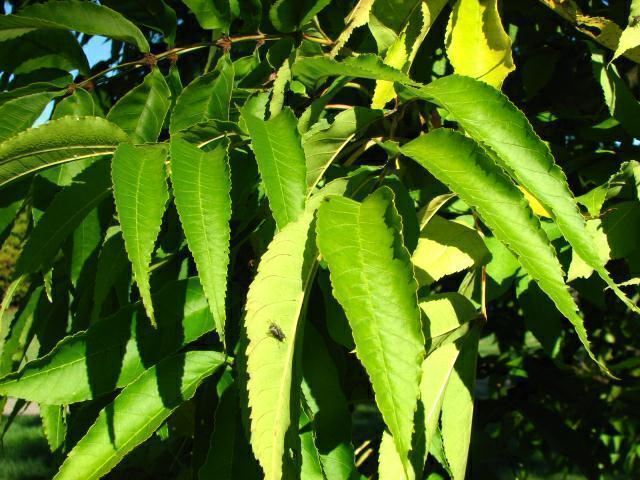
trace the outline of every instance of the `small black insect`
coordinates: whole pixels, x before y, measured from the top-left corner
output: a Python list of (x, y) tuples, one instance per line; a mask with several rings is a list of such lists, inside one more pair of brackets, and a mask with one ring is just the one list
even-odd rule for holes
[(278, 325), (272, 322), (269, 326), (268, 333), (271, 336), (280, 342), (282, 342), (286, 339), (286, 335), (284, 333)]

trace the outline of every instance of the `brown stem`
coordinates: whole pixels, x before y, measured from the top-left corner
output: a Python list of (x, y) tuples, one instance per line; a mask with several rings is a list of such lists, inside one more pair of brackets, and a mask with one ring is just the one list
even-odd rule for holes
[[(138, 68), (142, 66), (153, 66), (159, 61), (167, 59), (175, 61), (178, 56), (206, 48), (213, 47), (217, 47), (226, 50), (230, 49), (232, 44), (251, 41), (260, 42), (273, 41), (288, 37), (296, 36), (295, 32), (291, 34), (259, 34), (243, 35), (231, 37), (224, 36), (214, 41), (208, 42), (204, 42), (182, 47), (176, 47), (156, 55), (150, 54), (146, 54), (143, 58), (113, 66), (99, 72), (76, 84), (74, 88), (87, 86), (94, 83), (94, 81), (113, 71), (128, 68)], [(301, 36), (307, 40), (327, 46), (334, 44), (331, 40), (321, 38), (305, 34)]]

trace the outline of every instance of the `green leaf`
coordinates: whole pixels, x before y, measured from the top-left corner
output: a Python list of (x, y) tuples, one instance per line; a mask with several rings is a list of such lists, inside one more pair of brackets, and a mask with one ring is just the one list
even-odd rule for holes
[(0, 41), (18, 37), (37, 29), (45, 28), (52, 29), (73, 30), (92, 35), (100, 35), (133, 44), (142, 52), (146, 53), (150, 51), (148, 42), (142, 33), (135, 25), (118, 13), (108, 8), (91, 2), (71, 0), (60, 0), (30, 5), (19, 10), (17, 14), (0, 17)]
[(417, 405), (420, 377), (420, 367), (425, 353), (416, 294), (417, 288), (408, 254), (401, 237), (398, 215), (393, 205), (393, 193), (385, 186), (360, 203), (343, 197), (331, 197), (320, 206), (318, 214), (318, 243), (322, 256), (329, 266), (334, 295), (344, 309), (351, 327), (356, 347), (356, 354), (364, 366), (372, 382), (376, 400), (385, 422), (393, 436), (406, 472), (411, 469), (408, 458), (413, 430), (413, 416)]
[(604, 97), (605, 103), (612, 117), (619, 122), (626, 131), (635, 138), (640, 137), (640, 103), (636, 98), (634, 94), (625, 81), (620, 75), (615, 65), (611, 64), (607, 64), (603, 53), (596, 52), (591, 55), (593, 72), (596, 79), (600, 84)]
[(164, 0), (102, 0), (101, 4), (105, 5), (118, 11), (127, 17), (138, 23), (158, 31), (162, 33), (167, 44), (173, 46), (175, 42), (175, 38), (177, 25), (176, 11), (167, 5)]
[(606, 235), (606, 240), (610, 249), (611, 259), (625, 258), (637, 249), (640, 242), (640, 203), (636, 201), (625, 201), (617, 204), (608, 212), (602, 217), (602, 229)]
[(89, 76), (90, 68), (83, 50), (75, 36), (70, 31), (46, 29), (48, 30), (36, 30), (25, 34), (18, 38), (2, 42), (2, 49), (0, 53), (0, 64), (5, 72), (13, 73), (17, 75), (35, 72), (41, 69), (53, 68), (68, 71), (78, 70), (81, 74)]
[(205, 29), (220, 29), (226, 32), (228, 30), (231, 19), (230, 14), (229, 0), (182, 0), (185, 3), (196, 17), (200, 25)]
[(51, 452), (56, 453), (63, 449), (65, 440), (67, 427), (64, 410), (64, 406), (54, 405), (40, 405), (40, 414), (44, 433), (50, 448)]
[(14, 184), (10, 187), (4, 189), (0, 198), (0, 242), (3, 242), (10, 233), (11, 229), (15, 222), (17, 214), (25, 203), (25, 197), (27, 196), (29, 184), (23, 182)]
[[(98, 207), (92, 209), (73, 232), (70, 256), (70, 278), (73, 286), (77, 287), (83, 273), (89, 269), (88, 264), (102, 241), (103, 232), (100, 212)], [(109, 178), (107, 170), (105, 178)]]
[(242, 117), (245, 122), (251, 138), (251, 143), (273, 215), (279, 229), (298, 218), (304, 210), (307, 187), (305, 177), (306, 173), (305, 156), (301, 144), (301, 140), (296, 127), (296, 118), (291, 110), (287, 108), (274, 117), (266, 121), (255, 116), (245, 108), (242, 112)]
[(138, 85), (120, 98), (107, 115), (107, 119), (122, 128), (130, 137), (132, 142), (139, 143), (156, 142), (161, 131), (170, 105), (170, 90), (162, 74), (158, 68), (154, 68), (145, 78), (142, 84)]
[(619, 39), (617, 47), (612, 61), (623, 55), (628, 51), (634, 49), (637, 51), (640, 44), (640, 26), (637, 18), (640, 16), (640, 2), (637, 0), (631, 0), (629, 19), (628, 26), (623, 31)]
[(640, 311), (614, 283), (604, 266), (604, 260), (600, 257), (594, 241), (586, 227), (586, 223), (568, 186), (565, 174), (555, 163), (549, 147), (537, 136), (524, 114), (515, 107), (502, 93), (482, 82), (461, 76), (453, 75), (435, 81), (420, 90), (409, 87), (409, 91), (418, 96), (436, 101), (451, 113), (468, 134), (497, 156), (502, 166), (550, 212), (563, 235), (584, 261), (594, 269), (628, 307)]
[(81, 173), (71, 185), (66, 187), (57, 194), (31, 233), (17, 262), (16, 271), (18, 275), (33, 273), (42, 268), (49, 268), (63, 243), (76, 228), (80, 225), (90, 212), (96, 208), (110, 194), (111, 184), (109, 172), (110, 166), (109, 162), (105, 160), (100, 160)]
[(17, 133), (27, 129), (33, 125), (49, 102), (54, 98), (63, 94), (65, 92), (42, 92), (16, 98), (5, 103), (0, 106), (0, 142), (4, 141)]
[(113, 153), (119, 143), (127, 140), (127, 136), (120, 128), (104, 119), (97, 117), (65, 117), (25, 131), (5, 141), (0, 144), (0, 187), (21, 177), (52, 166), (74, 161), (91, 158)]
[(231, 202), (230, 195), (231, 183), (226, 144), (219, 144), (213, 151), (205, 152), (179, 138), (173, 138), (171, 142), (171, 180), (177, 208), (189, 247), (193, 255), (204, 290), (208, 300), (218, 333), (223, 342), (225, 338), (226, 309), (225, 305), (230, 234)]
[[(420, 397), (418, 411), (416, 415), (416, 432), (413, 437), (413, 443), (411, 455), (414, 477), (419, 479), (424, 468), (428, 453), (438, 428), (443, 399), (447, 386), (460, 352), (460, 341), (452, 341), (440, 345), (426, 357), (422, 365), (422, 374), (420, 386)], [(432, 347), (440, 339), (470, 323), (477, 315), (476, 309), (466, 297), (456, 293), (431, 295), (419, 304), (423, 314), (425, 336)], [(379, 474), (381, 480), (402, 478), (403, 474), (401, 462), (397, 452), (390, 447), (393, 443), (393, 437), (385, 431), (382, 441), (379, 463)]]
[[(34, 320), (34, 314), (42, 296), (42, 287), (36, 287), (31, 294), (20, 310), (16, 312), (1, 339), (0, 366), (0, 374), (4, 375), (8, 373), (13, 369), (14, 361), (14, 357), (17, 356), (18, 363), (21, 362), (23, 357), (26, 337), (30, 330)], [(0, 312), (4, 323), (8, 318), (6, 312), (18, 287), (22, 284), (26, 277), (22, 276), (12, 282), (7, 289)]]
[(372, 8), (376, 0), (359, 0), (345, 20), (346, 27), (340, 34), (334, 43), (329, 57), (333, 58), (337, 55), (348, 41), (353, 33), (356, 29), (365, 25), (369, 22), (370, 14)]
[(350, 480), (356, 471), (354, 451), (351, 441), (351, 416), (346, 398), (341, 387), (339, 373), (323, 338), (312, 324), (308, 323), (304, 327), (303, 366), (304, 380), (302, 386), (304, 410), (310, 418), (313, 448), (326, 478), (338, 480)]
[(325, 480), (326, 478), (323, 471), (318, 450), (314, 442), (314, 434), (311, 423), (303, 410), (300, 415), (299, 427), (300, 435), (300, 454), (301, 458), (300, 477), (306, 480)]
[(359, 107), (340, 112), (334, 119), (332, 123), (319, 122), (302, 136), (302, 144), (306, 160), (306, 180), (308, 192), (312, 192), (337, 156), (354, 137), (365, 129), (373, 122), (383, 117), (383, 112)]
[(430, 284), (448, 275), (476, 266), (486, 263), (490, 259), (490, 254), (480, 236), (475, 230), (456, 222), (447, 220), (437, 215), (432, 217), (421, 232), (418, 244), (412, 256), (412, 262), (416, 268), (417, 278), (422, 285)]
[(453, 8), (447, 29), (447, 55), (456, 73), (478, 79), (499, 89), (507, 75), (515, 69), (511, 51), (511, 39), (503, 28), (498, 9), (497, 0), (457, 0)]
[(27, 363), (22, 369), (0, 379), (0, 394), (47, 404), (64, 405), (94, 399), (132, 382), (146, 369), (211, 330), (213, 323), (208, 305), (198, 279), (194, 278), (169, 283), (154, 295), (154, 302), (158, 307), (157, 317), (158, 327), (153, 329), (146, 319), (143, 307), (139, 304), (125, 307), (115, 314), (95, 322), (88, 330), (63, 339), (45, 356)]
[(478, 328), (473, 330), (461, 345), (461, 352), (455, 364), (442, 401), (442, 426), (441, 430), (445, 455), (451, 472), (453, 480), (464, 479), (466, 471), (471, 433), (473, 414), (473, 407), (479, 334)]
[(166, 359), (144, 373), (133, 383), (125, 388), (107, 408), (101, 411), (94, 423), (69, 454), (54, 479), (58, 480), (82, 478), (88, 480), (101, 478), (120, 462), (127, 453), (151, 436), (154, 432), (174, 410), (184, 402), (192, 397), (203, 380), (215, 372), (225, 361), (224, 356), (218, 352), (192, 351)]
[(184, 88), (177, 101), (171, 117), (170, 132), (173, 134), (208, 120), (228, 120), (234, 79), (234, 68), (228, 54), (220, 58), (214, 71), (198, 77), (194, 81)]
[(131, 262), (135, 279), (139, 289), (143, 304), (151, 322), (155, 324), (154, 311), (150, 293), (149, 276), (149, 266), (156, 239), (159, 233), (168, 196), (165, 168), (164, 164), (167, 157), (166, 147), (155, 145), (137, 147), (124, 143), (116, 149), (112, 164), (113, 193), (124, 240), (128, 255)]
[(331, 3), (331, 0), (277, 0), (271, 7), (269, 13), (269, 17), (276, 29), (282, 32), (292, 32), (298, 30), (322, 10)]
[(105, 239), (99, 253), (96, 268), (96, 280), (90, 317), (92, 323), (99, 319), (103, 304), (111, 289), (128, 269), (129, 263), (121, 233), (119, 227), (112, 227), (105, 233)]
[(67, 116), (102, 116), (102, 113), (96, 105), (93, 98), (92, 94), (82, 88), (77, 88), (72, 95), (66, 97), (57, 103), (53, 113), (52, 118), (54, 120)]
[(437, 129), (406, 144), (401, 148), (401, 152), (426, 168), (439, 180), (460, 196), (463, 201), (474, 207), (486, 225), (493, 231), (495, 236), (512, 250), (523, 267), (554, 302), (558, 308), (572, 324), (591, 358), (605, 370), (605, 366), (598, 361), (590, 348), (583, 320), (577, 312), (577, 307), (565, 284), (561, 267), (554, 250), (522, 193), (474, 141), (448, 129)]
[[(374, 14), (377, 21), (386, 24), (392, 24), (390, 29), (398, 34), (395, 40), (386, 51), (384, 63), (404, 72), (408, 72), (419, 49), (430, 29), (448, 0), (436, 0), (428, 2), (417, 0), (399, 3), (393, 0), (385, 0), (374, 3)], [(393, 83), (386, 81), (377, 81), (372, 102), (372, 108), (381, 108), (393, 98), (395, 94)], [(409, 10), (404, 10), (407, 6)]]
[(377, 80), (383, 80), (411, 85), (415, 83), (404, 73), (384, 63), (378, 56), (370, 54), (364, 54), (356, 57), (349, 57), (339, 62), (328, 57), (324, 56), (303, 57), (297, 60), (292, 67), (292, 72), (295, 76), (302, 77), (306, 79), (315, 80), (323, 79), (329, 76), (342, 76), (359, 77)]
[(313, 212), (305, 212), (299, 219), (286, 225), (276, 234), (262, 258), (256, 276), (249, 289), (246, 305), (245, 328), (249, 342), (246, 350), (248, 359), (247, 363), (249, 403), (251, 410), (251, 444), (267, 480), (278, 480), (282, 478), (285, 465), (285, 438), (290, 429), (297, 430), (296, 403), (295, 384), (297, 375), (294, 371), (294, 359), (297, 354), (298, 333), (302, 328), (306, 297), (315, 272), (317, 253), (311, 227)]

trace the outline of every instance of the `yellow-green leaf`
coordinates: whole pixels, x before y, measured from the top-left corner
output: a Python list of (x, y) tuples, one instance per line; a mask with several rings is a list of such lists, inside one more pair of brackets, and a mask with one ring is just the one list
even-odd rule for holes
[(294, 373), (294, 358), (298, 349), (298, 334), (302, 326), (306, 295), (315, 271), (317, 252), (310, 228), (314, 217), (312, 212), (305, 212), (295, 221), (289, 223), (276, 234), (262, 258), (256, 276), (249, 289), (244, 324), (249, 342), (247, 348), (247, 361), (249, 404), (251, 411), (251, 444), (255, 455), (263, 469), (266, 480), (279, 480), (283, 478), (284, 460), (286, 455), (285, 440), (289, 429), (298, 429), (298, 419), (295, 415), (295, 394), (292, 395), (293, 381), (298, 374)]
[[(401, 32), (386, 52), (384, 63), (405, 72), (409, 71), (419, 48), (429, 31), (431, 27), (448, 0), (433, 0), (426, 2), (417, 0)], [(378, 80), (376, 85), (372, 101), (372, 108), (381, 108), (393, 98), (395, 94), (393, 83), (388, 81)]]
[(429, 222), (421, 232), (418, 244), (412, 255), (412, 262), (416, 268), (416, 275), (419, 282), (423, 285), (432, 283), (447, 275), (459, 272), (470, 267), (481, 265), (489, 259), (490, 255), (480, 236), (475, 230), (456, 222), (450, 221), (436, 215)]
[(398, 215), (393, 204), (393, 192), (385, 186), (365, 199), (362, 203), (342, 197), (330, 197), (320, 207), (318, 213), (318, 244), (323, 258), (329, 266), (334, 295), (343, 307), (352, 330), (358, 356), (371, 380), (377, 403), (386, 424), (392, 434), (405, 471), (410, 472), (409, 454), (413, 429), (413, 418), (417, 405), (422, 362), (425, 353), (416, 294), (417, 286), (409, 259), (409, 255), (403, 243)]
[(454, 5), (447, 29), (447, 54), (456, 73), (481, 80), (499, 89), (507, 75), (515, 69), (511, 49), (511, 41), (502, 25), (497, 6), (497, 0), (458, 0)]

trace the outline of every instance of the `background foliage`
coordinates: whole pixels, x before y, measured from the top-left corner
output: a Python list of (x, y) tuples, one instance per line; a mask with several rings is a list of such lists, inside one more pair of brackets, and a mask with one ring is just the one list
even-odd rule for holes
[[(29, 401), (38, 404), (56, 478), (336, 478), (574, 478), (635, 478), (640, 475), (639, 360), (637, 301), (640, 270), (640, 117), (639, 113), (640, 5), (637, 1), (573, 0), (480, 1), (302, 0), (8, 1), (0, 25), (0, 285), (3, 290), (0, 395), (19, 399), (3, 420), (2, 435), (13, 450), (23, 420), (14, 418)], [(94, 35), (107, 41), (111, 57), (90, 66), (83, 50)]]

